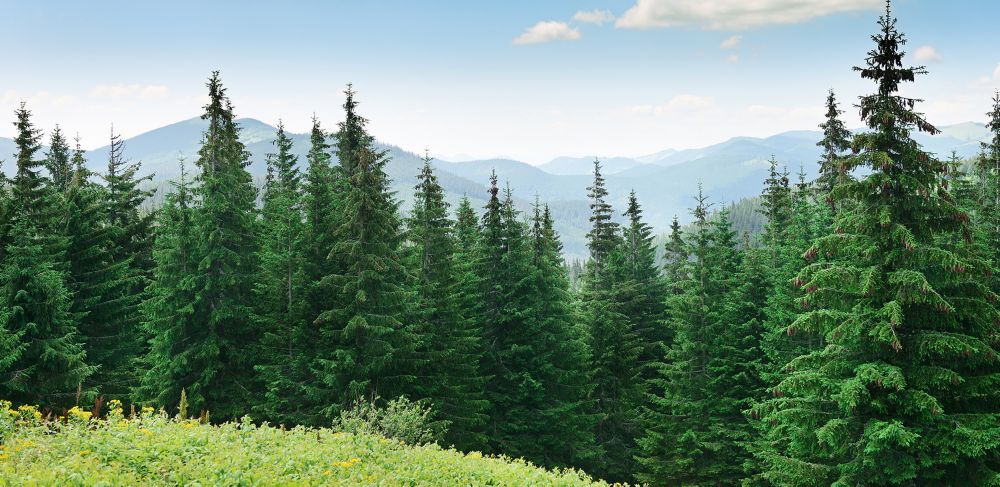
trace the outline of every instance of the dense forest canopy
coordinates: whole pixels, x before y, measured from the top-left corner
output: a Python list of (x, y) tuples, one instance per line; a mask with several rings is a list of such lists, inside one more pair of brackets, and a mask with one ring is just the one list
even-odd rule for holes
[(566, 262), (551, 208), (537, 197), (529, 210), (515, 203), (515, 190), (492, 174), (482, 205), (448, 201), (429, 155), (412, 181), (412, 207), (402, 208), (385, 168), (392, 155), (374, 142), (353, 86), (347, 85), (343, 120), (329, 126), (314, 118), (307, 148), (299, 148), (279, 123), (262, 186), (255, 183), (233, 106), (218, 71), (211, 74), (202, 120), (207, 123), (196, 159), (177, 161), (177, 177), (148, 211), (150, 174), (128, 158), (120, 137), (113, 134), (105, 171), (90, 171), (81, 146), (57, 127), (44, 139), (23, 102), (15, 114), (14, 170), (0, 184), (0, 398), (54, 412), (111, 399), (226, 421), (244, 416), (287, 426), (326, 426), (364, 402), (378, 407), (402, 396), (429, 408), (447, 446), (519, 457), (546, 467), (576, 467), (605, 480), (663, 485), (1000, 485), (1000, 125), (1000, 93), (985, 107), (991, 138), (974, 159), (942, 158), (923, 149), (913, 136), (938, 130), (900, 90), (928, 72), (902, 63), (906, 41), (887, 2), (867, 55), (854, 70), (873, 87), (855, 103), (866, 129), (851, 133), (841, 119), (845, 108), (833, 90), (816, 94), (827, 101), (820, 158), (811, 172), (772, 158), (761, 196), (737, 205), (722, 205), (694, 187), (688, 226), (675, 217), (667, 235), (656, 236), (636, 191), (614, 208), (600, 160), (593, 162), (586, 261)]

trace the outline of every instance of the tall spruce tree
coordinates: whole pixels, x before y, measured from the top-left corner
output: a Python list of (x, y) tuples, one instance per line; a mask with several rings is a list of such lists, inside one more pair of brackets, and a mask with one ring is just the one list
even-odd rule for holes
[(299, 307), (303, 324), (301, 350), (294, 367), (296, 386), (301, 392), (292, 395), (298, 400), (297, 410), (301, 412), (301, 418), (295, 422), (319, 426), (327, 423), (329, 416), (323, 415), (322, 410), (330, 405), (328, 390), (316, 377), (323, 375), (316, 360), (320, 350), (327, 347), (320, 336), (320, 327), (315, 321), (323, 311), (334, 306), (334, 291), (323, 277), (339, 272), (343, 265), (336, 255), (331, 255), (335, 239), (334, 232), (343, 213), (343, 198), (346, 182), (340, 167), (334, 167), (331, 162), (332, 156), (327, 134), (321, 126), (320, 121), (314, 115), (310, 135), (310, 148), (306, 156), (307, 168), (304, 175), (302, 203), (304, 216), (303, 241), (303, 269), (304, 289)]
[(631, 319), (633, 330), (641, 341), (642, 351), (638, 360), (643, 372), (643, 379), (649, 379), (653, 370), (647, 366), (660, 362), (662, 358), (662, 347), (668, 342), (669, 336), (668, 328), (663, 324), (665, 309), (664, 301), (666, 290), (666, 286), (656, 262), (656, 253), (652, 228), (643, 221), (643, 211), (633, 190), (629, 196), (626, 210), (624, 214), (629, 224), (623, 228), (623, 243), (620, 251), (622, 258), (618, 271), (617, 295), (621, 302), (623, 314)]
[[(986, 125), (990, 132), (990, 139), (982, 144), (982, 149), (978, 170), (980, 178), (980, 204), (976, 216), (976, 221), (979, 225), (981, 232), (981, 237), (986, 244), (986, 257), (991, 260), (992, 267), (1000, 273), (1000, 215), (1000, 92), (997, 92), (992, 100), (993, 104), (991, 110), (987, 113), (988, 121)], [(994, 277), (991, 282), (994, 292), (1000, 292), (1000, 278)]]
[(106, 189), (90, 180), (90, 172), (85, 166), (83, 153), (78, 144), (71, 161), (67, 158), (64, 170), (70, 171), (72, 178), (64, 190), (66, 210), (68, 284), (73, 294), (72, 311), (84, 340), (88, 362), (98, 367), (87, 382), (88, 388), (96, 390), (107, 398), (125, 399), (136, 385), (138, 378), (138, 361), (144, 349), (141, 310), (141, 296), (132, 290), (136, 277), (130, 273), (131, 258), (115, 251), (121, 229), (111, 223)]
[(178, 321), (167, 318), (161, 326), (173, 330), (165, 339), (170, 341), (153, 352), (151, 359), (169, 362), (151, 364), (145, 399), (172, 408), (183, 387), (192, 410), (209, 409), (215, 419), (229, 419), (243, 414), (255, 391), (253, 367), (256, 357), (250, 351), (257, 342), (260, 333), (252, 321), (253, 291), (252, 283), (257, 271), (257, 254), (256, 189), (246, 168), (249, 163), (248, 154), (239, 139), (239, 128), (218, 73), (214, 71), (208, 82), (209, 100), (202, 118), (208, 122), (196, 163), (200, 171), (196, 179), (198, 185), (193, 189), (195, 202), (191, 218), (194, 235), (198, 236), (192, 251), (195, 268), (180, 279), (184, 289), (193, 293), (193, 299), (183, 306), (182, 326), (170, 326)]
[(582, 461), (595, 456), (589, 430), (570, 429), (587, 424), (586, 383), (581, 374), (586, 353), (571, 325), (571, 302), (559, 263), (553, 259), (559, 243), (553, 231), (539, 229), (538, 240), (533, 240), (519, 217), (509, 190), (501, 200), (495, 172), (490, 179), (489, 198), (482, 215), (480, 236), (475, 257), (475, 273), (479, 292), (474, 318), (482, 324), (485, 349), (481, 372), (487, 379), (486, 392), (490, 407), (487, 428), (490, 451), (525, 458), (539, 465), (552, 466), (578, 465)]
[(297, 167), (297, 157), (293, 153), (293, 142), (285, 131), (283, 123), (279, 121), (274, 142), (276, 152), (267, 154), (267, 174), (263, 191), (260, 227), (260, 269), (255, 287), (256, 305), (255, 310), (256, 322), (262, 331), (260, 357), (255, 368), (265, 390), (265, 400), (255, 407), (269, 420), (283, 423), (298, 424), (308, 423), (307, 413), (304, 408), (302, 383), (308, 379), (308, 356), (304, 350), (310, 337), (305, 328), (311, 325), (304, 321), (302, 309), (306, 284), (304, 276), (304, 226), (300, 172)]
[(625, 314), (636, 308), (627, 309), (626, 302), (631, 300), (633, 294), (640, 294), (631, 283), (624, 283), (628, 272), (628, 245), (623, 238), (618, 225), (612, 221), (613, 211), (607, 200), (607, 192), (599, 161), (594, 161), (594, 183), (588, 188), (591, 208), (591, 229), (587, 236), (590, 255), (580, 297), (582, 317), (587, 328), (588, 343), (591, 353), (590, 373), (593, 386), (591, 397), (597, 417), (595, 435), (603, 456), (596, 459), (592, 468), (601, 477), (614, 481), (631, 481), (635, 451), (636, 420), (641, 394), (641, 366), (640, 357), (645, 350), (633, 320), (643, 317)]
[(11, 183), (9, 236), (0, 276), (0, 328), (5, 336), (0, 339), (13, 354), (0, 362), (7, 363), (0, 376), (0, 394), (11, 401), (38, 404), (48, 407), (66, 406), (74, 402), (74, 397), (83, 392), (82, 385), (96, 368), (86, 363), (86, 353), (71, 310), (72, 295), (66, 284), (65, 260), (66, 242), (62, 230), (62, 195), (56, 191), (51, 180), (41, 172), (44, 161), (35, 158), (40, 146), (41, 133), (31, 122), (31, 114), (23, 102), (15, 112), (16, 173)]
[(462, 306), (462, 291), (459, 284), (460, 269), (455, 259), (458, 244), (454, 232), (453, 223), (448, 216), (448, 205), (444, 199), (444, 191), (434, 173), (429, 156), (424, 156), (424, 164), (418, 177), (413, 207), (408, 223), (408, 232), (410, 267), (413, 271), (418, 304), (417, 320), (418, 354), (424, 362), (417, 388), (417, 396), (429, 398), (433, 402), (438, 417), (449, 424), (446, 440), (463, 449), (481, 449), (487, 444), (483, 431), (486, 418), (485, 412), (487, 405), (483, 392), (484, 379), (479, 375), (479, 366), (483, 353), (480, 332), (475, 322), (467, 317)]
[[(180, 179), (173, 183), (174, 190), (167, 195), (157, 215), (157, 232), (153, 253), (155, 264), (153, 275), (148, 288), (148, 297), (142, 307), (146, 331), (150, 338), (148, 352), (143, 363), (145, 371), (135, 395), (138, 400), (158, 405), (171, 405), (178, 400), (182, 391), (187, 395), (188, 387), (200, 381), (210, 380), (201, 370), (188, 366), (189, 361), (201, 360), (207, 353), (200, 345), (216, 340), (203, 322), (203, 317), (196, 316), (194, 304), (197, 299), (198, 237), (195, 219), (195, 191), (188, 177), (183, 157), (180, 161)], [(204, 407), (196, 402), (195, 407)]]
[(721, 445), (712, 433), (711, 410), (714, 396), (711, 392), (712, 377), (709, 368), (714, 327), (723, 309), (721, 297), (718, 292), (717, 275), (712, 268), (713, 239), (708, 200), (699, 192), (692, 214), (694, 218), (692, 232), (683, 241), (688, 258), (683, 261), (683, 271), (676, 273), (685, 279), (674, 283), (678, 291), (667, 296), (667, 310), (674, 337), (658, 376), (650, 381), (649, 394), (642, 413), (643, 435), (636, 441), (641, 449), (636, 459), (640, 465), (637, 476), (640, 481), (660, 485), (695, 485), (715, 481), (725, 467), (718, 462)]
[[(860, 115), (870, 131), (854, 138), (857, 155), (846, 160), (846, 170), (869, 166), (872, 172), (867, 178), (838, 185), (830, 195), (836, 201), (851, 201), (852, 205), (841, 205), (834, 234), (817, 239), (805, 256), (810, 260), (821, 259), (806, 266), (795, 280), (806, 292), (800, 303), (806, 310), (789, 328), (824, 334), (826, 346), (789, 362), (783, 381), (771, 389), (775, 398), (759, 409), (772, 428), (767, 451), (761, 455), (765, 478), (776, 485), (989, 485), (998, 483), (1000, 436), (997, 429), (997, 352), (995, 342), (997, 311), (990, 302), (997, 298), (984, 284), (987, 265), (962, 250), (960, 242), (967, 229), (968, 216), (956, 208), (941, 179), (946, 165), (923, 151), (911, 137), (911, 131), (938, 132), (913, 108), (918, 101), (898, 95), (899, 86), (926, 70), (902, 65), (904, 39), (887, 5), (865, 67), (855, 68), (863, 78), (875, 81), (877, 92), (860, 98)], [(948, 244), (938, 243), (949, 235)]]
[(395, 200), (389, 188), (389, 179), (385, 172), (388, 159), (385, 151), (379, 150), (365, 128), (367, 121), (356, 112), (355, 91), (348, 85), (344, 107), (346, 114), (337, 135), (338, 157), (348, 184), (343, 203), (342, 218), (334, 232), (335, 241), (330, 257), (342, 259), (347, 266), (324, 278), (335, 294), (332, 307), (323, 311), (317, 319), (324, 346), (317, 354), (317, 368), (322, 371), (321, 379), (328, 392), (327, 414), (335, 414), (341, 407), (359, 399), (377, 396), (392, 397), (409, 393), (414, 381), (414, 339), (410, 324), (404, 321), (409, 315), (412, 297), (406, 286), (408, 276), (399, 256), (403, 234)]

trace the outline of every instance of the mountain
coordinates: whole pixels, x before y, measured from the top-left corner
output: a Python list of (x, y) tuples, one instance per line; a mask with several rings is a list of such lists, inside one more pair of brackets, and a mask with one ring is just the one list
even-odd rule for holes
[[(706, 147), (682, 150), (666, 150), (637, 158), (619, 157), (601, 158), (611, 199), (618, 215), (623, 211), (629, 191), (636, 191), (648, 222), (659, 231), (665, 231), (676, 213), (685, 223), (699, 182), (716, 207), (760, 194), (771, 156), (794, 175), (801, 167), (810, 178), (815, 177), (820, 150), (816, 145), (822, 134), (817, 131), (790, 131), (764, 138), (737, 137)], [(585, 256), (585, 236), (588, 230), (589, 205), (586, 188), (590, 185), (593, 157), (561, 157), (539, 166), (504, 158), (466, 161), (435, 160), (441, 185), (446, 189), (448, 201), (454, 205), (463, 194), (472, 199), (475, 207), (481, 208), (485, 202), (490, 174), (495, 170), (502, 184), (512, 187), (519, 209), (528, 213), (536, 197), (551, 206), (569, 258)], [(178, 157), (183, 155), (192, 167), (206, 123), (197, 117), (144, 133), (125, 140), (125, 156), (142, 163), (143, 173), (154, 173), (159, 188), (167, 188), (166, 181), (179, 175)], [(938, 135), (915, 134), (915, 138), (929, 151), (946, 158), (953, 149), (964, 158), (979, 153), (979, 141), (990, 136), (983, 124), (970, 122), (942, 127)], [(417, 175), (422, 165), (421, 157), (390, 144), (378, 143), (392, 158), (386, 168), (404, 213), (410, 208)], [(241, 137), (251, 155), (250, 172), (257, 178), (264, 178), (266, 154), (274, 150), (272, 142), (276, 128), (257, 119), (245, 118), (238, 121), (242, 128)], [(109, 150), (106, 146), (87, 152), (89, 163), (94, 170), (103, 171)], [(309, 145), (308, 135), (291, 133), (295, 151), (303, 168)], [(3, 170), (10, 176), (13, 140), (0, 138), (0, 158), (7, 159)]]
[[(590, 156), (588, 157), (559, 157), (537, 167), (548, 173), (558, 175), (583, 175), (592, 174), (593, 166), (593, 162), (597, 156)], [(635, 167), (644, 164), (641, 160), (623, 157), (609, 157), (607, 158), (600, 158), (602, 165), (603, 173), (608, 174), (615, 174)]]

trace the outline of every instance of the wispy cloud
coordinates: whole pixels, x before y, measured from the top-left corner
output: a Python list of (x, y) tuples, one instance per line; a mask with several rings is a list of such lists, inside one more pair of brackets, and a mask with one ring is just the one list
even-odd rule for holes
[(738, 35), (733, 35), (723, 41), (720, 45), (720, 49), (733, 49), (737, 47), (741, 44), (743, 37)]
[(599, 25), (611, 21), (615, 19), (614, 15), (609, 11), (605, 10), (594, 10), (590, 11), (578, 11), (572, 18), (573, 21), (584, 23), (598, 24)]
[(535, 24), (513, 40), (514, 45), (519, 45), (536, 44), (557, 41), (574, 41), (580, 39), (581, 35), (579, 29), (571, 27), (566, 22), (552, 21), (542, 21)]
[(793, 24), (840, 12), (878, 9), (884, 6), (883, 0), (701, 0), (697, 1), (681, 0), (637, 0), (635, 4), (617, 19), (616, 26), (621, 28), (646, 29), (692, 26), (718, 30), (738, 30), (776, 24)]
[(104, 84), (96, 86), (91, 92), (90, 95), (97, 98), (106, 98), (119, 99), (128, 98), (143, 99), (160, 98), (166, 96), (169, 91), (168, 87), (164, 85), (140, 84), (117, 84), (111, 85)]
[(914, 52), (915, 59), (919, 62), (929, 62), (927, 63), (939, 62), (943, 60), (943, 58), (939, 52), (933, 47), (928, 45), (924, 45), (917, 48)]

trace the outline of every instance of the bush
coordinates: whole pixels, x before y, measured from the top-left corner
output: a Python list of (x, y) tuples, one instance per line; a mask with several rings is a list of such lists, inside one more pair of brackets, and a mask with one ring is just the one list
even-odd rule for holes
[(339, 418), (334, 420), (333, 429), (345, 432), (359, 434), (372, 434), (398, 440), (409, 445), (423, 445), (439, 441), (447, 430), (447, 422), (434, 420), (432, 407), (419, 402), (413, 402), (403, 396), (390, 401), (380, 408), (378, 404), (379, 398), (371, 400), (360, 400), (350, 409), (342, 412)]

